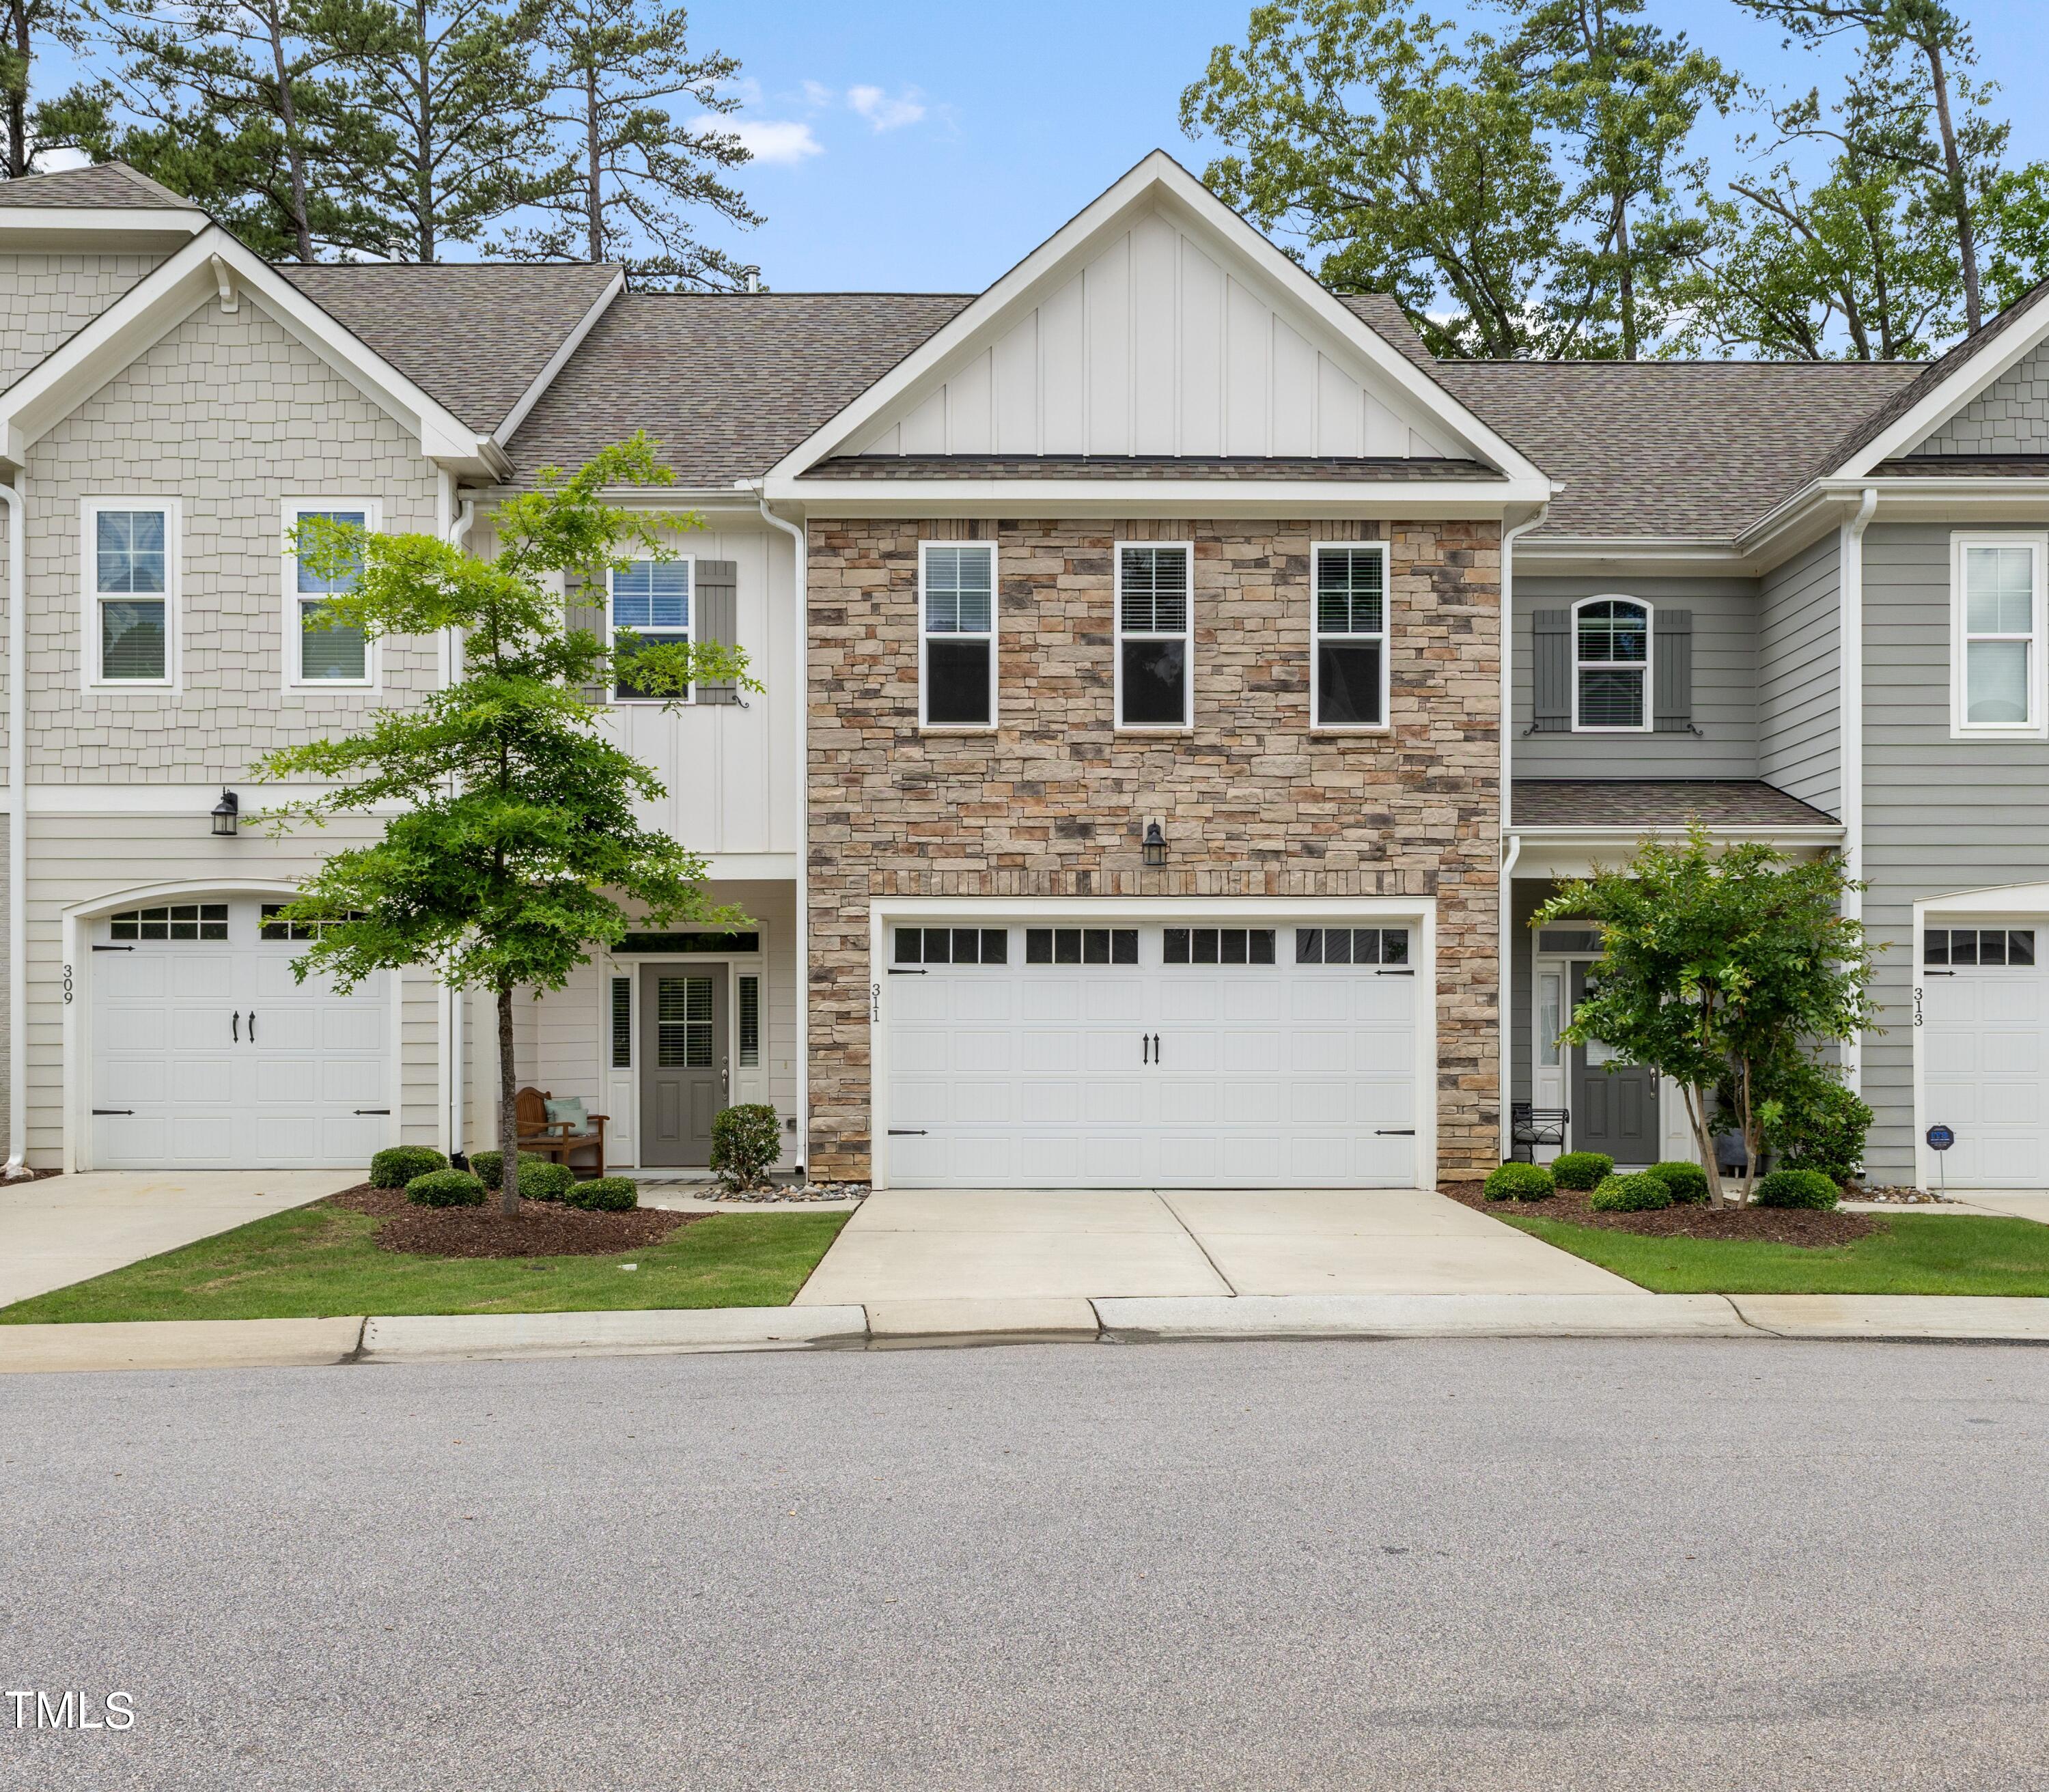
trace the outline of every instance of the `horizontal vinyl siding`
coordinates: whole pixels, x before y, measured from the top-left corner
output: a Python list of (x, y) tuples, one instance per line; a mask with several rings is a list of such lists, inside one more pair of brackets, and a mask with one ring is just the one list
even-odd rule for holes
[(1837, 651), (1840, 632), (1840, 550), (1838, 537), (1832, 533), (1769, 573), (1762, 581), (1759, 650), (1759, 775), (1777, 787), (1835, 815), (1841, 814), (1840, 677)]
[[(1750, 779), (1758, 775), (1757, 639), (1759, 600), (1755, 582), (1743, 579), (1561, 577), (1518, 574), (1514, 586), (1511, 755), (1514, 776)], [(1627, 596), (1661, 607), (1691, 610), (1693, 616), (1692, 721), (1701, 733), (1633, 735), (1550, 733), (1532, 736), (1532, 613), (1541, 609), (1568, 608), (1580, 598), (1602, 595)]]
[(1868, 1167), (1884, 1179), (1908, 1180), (1913, 1173), (1911, 912), (1915, 901), (1951, 892), (2049, 879), (2049, 741), (1954, 741), (1950, 739), (1950, 525), (1941, 523), (1873, 524), (1864, 539), (1864, 647), (1865, 921), (1875, 942), (1885, 946), (1875, 988), (1884, 1034), (1868, 1040), (1864, 1055), (1863, 1092), (1877, 1113)]

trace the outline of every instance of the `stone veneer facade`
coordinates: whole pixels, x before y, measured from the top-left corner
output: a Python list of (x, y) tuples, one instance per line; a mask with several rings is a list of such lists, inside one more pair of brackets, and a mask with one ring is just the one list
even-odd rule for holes
[[(1438, 1168), (1445, 1176), (1481, 1172), (1499, 1160), (1499, 537), (1494, 521), (1402, 523), (812, 520), (808, 527), (811, 1171), (822, 1176), (864, 1179), (869, 1166), (869, 901), (873, 896), (1412, 896), (1437, 899)], [(1392, 735), (1317, 736), (1309, 729), (1309, 561), (1312, 542), (1390, 541)], [(1194, 731), (1170, 737), (1118, 734), (1113, 729), (1113, 543), (1145, 539), (1195, 542)], [(993, 735), (925, 734), (918, 727), (917, 555), (921, 538), (997, 542), (999, 730)], [(1172, 850), (1167, 869), (1142, 869), (1140, 834), (1149, 817), (1163, 818)]]

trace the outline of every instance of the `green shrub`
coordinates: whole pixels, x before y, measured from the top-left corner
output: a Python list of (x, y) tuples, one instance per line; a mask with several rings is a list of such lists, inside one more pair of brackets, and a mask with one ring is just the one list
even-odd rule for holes
[(406, 1199), (413, 1203), (434, 1207), (478, 1206), (487, 1199), (484, 1186), (475, 1175), (465, 1172), (445, 1168), (428, 1172), (413, 1179), (406, 1186)]
[(1623, 1212), (1651, 1211), (1666, 1208), (1674, 1204), (1673, 1195), (1664, 1180), (1648, 1172), (1607, 1176), (1589, 1195), (1589, 1207), (1596, 1211)]
[[(500, 1189), (502, 1153), (495, 1149), (471, 1153), (469, 1160), (472, 1172), (478, 1176), (485, 1188), (495, 1191)], [(551, 1160), (541, 1154), (522, 1152), (518, 1154), (523, 1172), (521, 1179), (523, 1185), (525, 1170), (527, 1167), (550, 1163)]]
[(576, 1182), (564, 1198), (568, 1206), (583, 1210), (597, 1211), (627, 1211), (637, 1208), (637, 1189), (632, 1180), (621, 1176)]
[(1554, 1192), (1554, 1179), (1550, 1170), (1539, 1164), (1511, 1160), (1503, 1164), (1487, 1176), (1483, 1186), (1483, 1196), (1489, 1200), (1540, 1201), (1550, 1199)]
[(577, 1181), (570, 1167), (552, 1160), (527, 1162), (523, 1153), (518, 1172), (518, 1192), (522, 1199), (557, 1203), (564, 1201)]
[(1676, 1204), (1703, 1204), (1709, 1199), (1709, 1190), (1707, 1173), (1699, 1164), (1685, 1160), (1670, 1160), (1654, 1164), (1647, 1173), (1663, 1181)]
[(448, 1168), (448, 1160), (437, 1150), (421, 1146), (398, 1146), (375, 1152), (370, 1164), (369, 1180), (372, 1187), (382, 1189), (403, 1188), (418, 1176)]
[(1831, 1210), (1837, 1207), (1841, 1195), (1837, 1184), (1827, 1176), (1814, 1169), (1780, 1168), (1771, 1172), (1759, 1180), (1752, 1197), (1754, 1204), (1764, 1207)]
[(727, 1107), (713, 1117), (710, 1167), (730, 1189), (745, 1190), (760, 1186), (782, 1153), (781, 1123), (774, 1107), (764, 1104), (744, 1104)]
[(1853, 1180), (1861, 1171), (1866, 1137), (1875, 1118), (1870, 1107), (1832, 1075), (1819, 1067), (1787, 1098), (1786, 1110), (1770, 1136), (1782, 1168), (1819, 1172), (1838, 1185)]
[(1604, 1153), (1574, 1151), (1559, 1156), (1550, 1167), (1557, 1187), (1577, 1191), (1591, 1191), (1614, 1171), (1614, 1159)]

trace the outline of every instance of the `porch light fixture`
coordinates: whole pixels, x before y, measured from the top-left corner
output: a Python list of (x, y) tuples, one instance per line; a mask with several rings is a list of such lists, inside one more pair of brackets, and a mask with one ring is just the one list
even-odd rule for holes
[(221, 800), (211, 810), (212, 832), (216, 837), (232, 838), (237, 834), (239, 822), (239, 797), (232, 789), (224, 789)]
[(1143, 863), (1149, 869), (1163, 868), (1167, 861), (1167, 845), (1160, 823), (1156, 820), (1147, 823), (1142, 845)]

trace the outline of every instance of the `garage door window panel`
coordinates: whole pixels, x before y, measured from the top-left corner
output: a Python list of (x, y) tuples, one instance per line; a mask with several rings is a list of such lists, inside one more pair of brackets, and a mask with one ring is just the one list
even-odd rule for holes
[(1926, 929), (1923, 938), (1923, 964), (1930, 968), (2033, 968), (2036, 962), (2035, 930), (2021, 928)]
[(1191, 544), (1119, 544), (1116, 550), (1116, 724), (1122, 729), (1184, 729), (1192, 726), (1192, 548)]
[(1137, 932), (1136, 929), (1083, 928), (1028, 928), (1026, 935), (1026, 963), (1031, 965), (1127, 964), (1138, 963)]
[(993, 543), (925, 543), (920, 549), (921, 723), (927, 727), (973, 731), (993, 729), (997, 721), (996, 562)]
[(225, 904), (175, 904), (139, 909), (114, 915), (111, 919), (109, 936), (112, 941), (225, 941), (229, 938), (227, 908)]
[(1163, 937), (1163, 962), (1170, 966), (1193, 965), (1270, 965), (1275, 962), (1276, 930), (1267, 928), (1167, 928)]
[(893, 962), (899, 966), (955, 965), (1002, 965), (1008, 962), (1008, 929), (970, 927), (899, 927), (894, 931)]
[(1296, 930), (1296, 962), (1304, 965), (1394, 966), (1405, 967), (1409, 964), (1409, 932), (1405, 928), (1349, 928), (1324, 927)]

